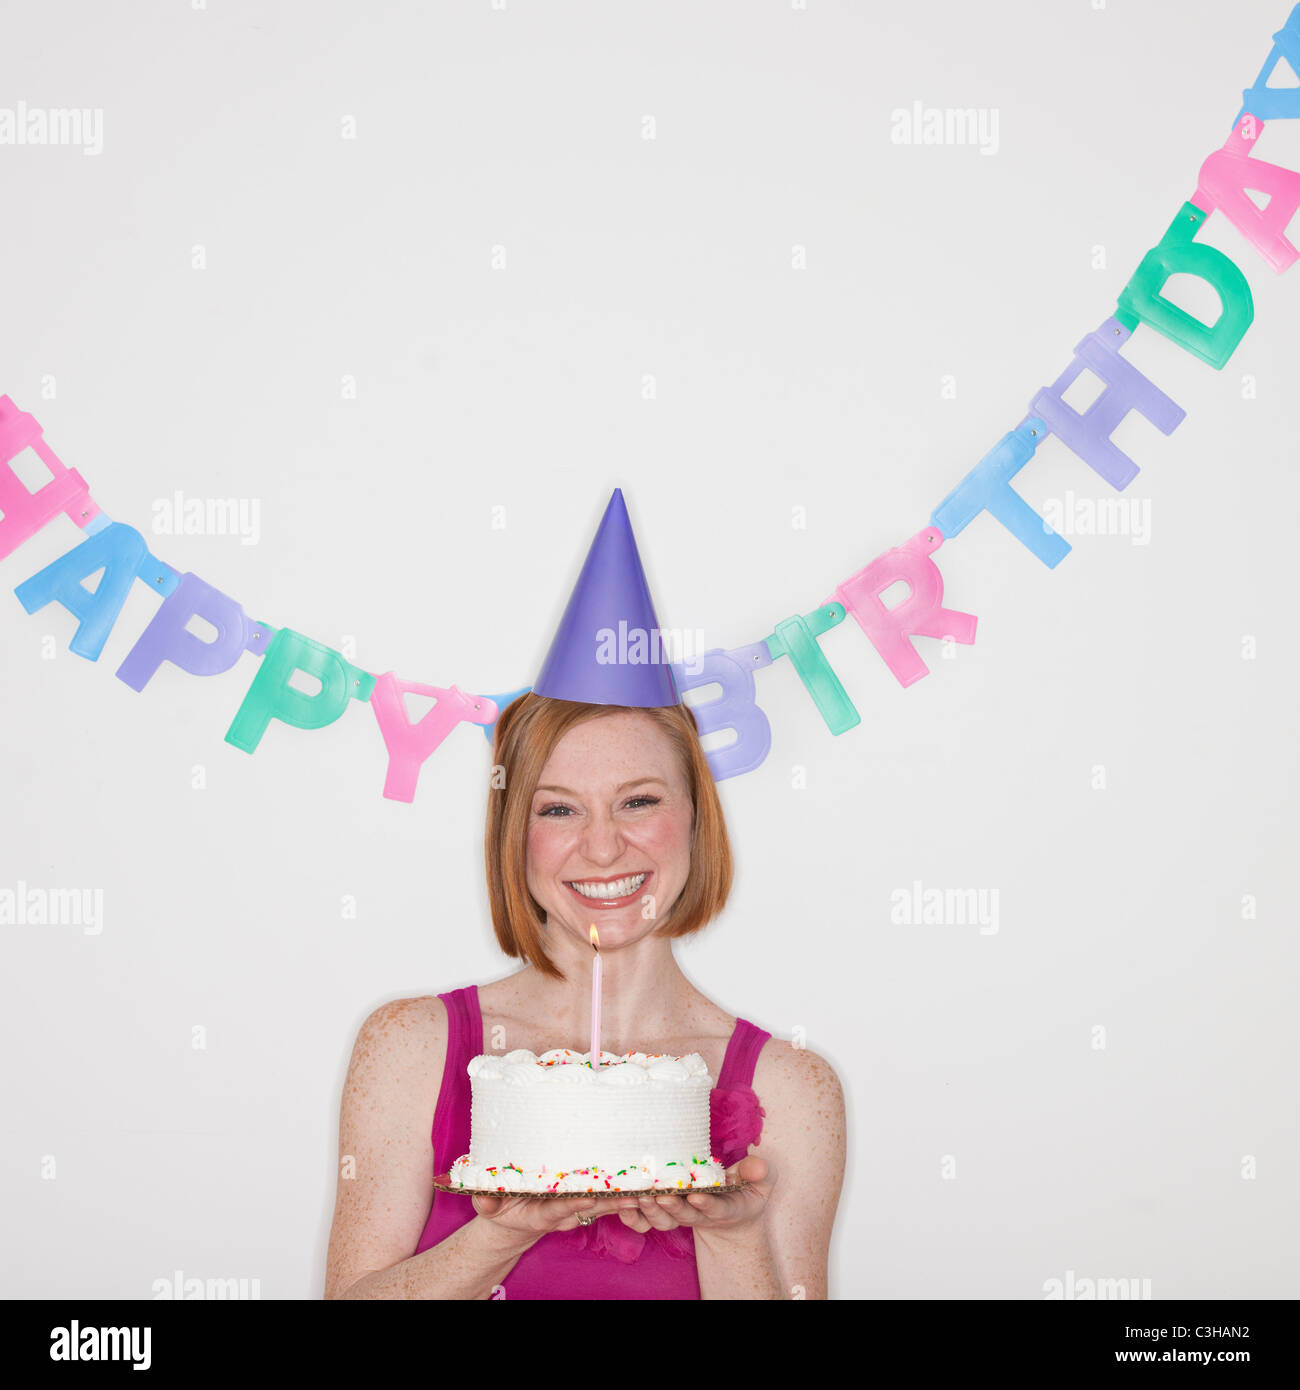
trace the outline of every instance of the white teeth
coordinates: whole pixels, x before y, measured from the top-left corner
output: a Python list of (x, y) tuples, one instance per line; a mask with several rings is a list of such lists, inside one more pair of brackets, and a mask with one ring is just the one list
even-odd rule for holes
[(593, 884), (574, 882), (569, 885), (584, 897), (600, 899), (613, 899), (628, 895), (640, 887), (648, 875), (644, 873), (609, 883)]

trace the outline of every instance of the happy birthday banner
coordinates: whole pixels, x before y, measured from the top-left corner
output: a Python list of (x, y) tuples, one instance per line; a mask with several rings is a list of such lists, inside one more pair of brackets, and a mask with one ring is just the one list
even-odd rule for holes
[[(680, 693), (717, 684), (722, 694), (690, 705), (702, 735), (731, 730), (736, 739), (706, 755), (716, 780), (747, 773), (762, 764), (771, 746), (771, 725), (756, 700), (754, 672), (786, 657), (834, 736), (859, 724), (861, 718), (818, 642), (849, 613), (904, 688), (929, 674), (914, 637), (974, 643), (977, 617), (942, 606), (944, 584), (933, 554), (985, 511), (1051, 569), (1072, 549), (1011, 486), (1045, 438), (1054, 436), (1118, 492), (1140, 471), (1109, 437), (1129, 412), (1136, 411), (1167, 436), (1183, 421), (1186, 412), (1128, 361), (1120, 351), (1141, 323), (1219, 370), (1227, 363), (1253, 320), (1253, 299), (1245, 274), (1226, 254), (1195, 239), (1211, 212), (1225, 217), (1278, 274), (1298, 258), (1285, 232), (1300, 203), (1300, 173), (1251, 157), (1265, 121), (1300, 119), (1300, 87), (1267, 85), (1280, 60), (1300, 75), (1300, 9), (1297, 4), (1279, 32), (1225, 143), (1203, 160), (1196, 188), (1121, 291), (1114, 313), (1080, 340), (1065, 371), (1031, 398), (1028, 416), (1001, 438), (931, 513), (929, 525), (841, 582), (814, 611), (781, 619), (770, 635), (743, 647), (710, 649), (688, 665), (671, 663)], [(240, 604), (191, 572), (180, 573), (151, 554), (140, 532), (103, 514), (79, 473), (65, 467), (44, 440), (39, 423), (0, 396), (0, 560), (62, 513), (86, 533), (80, 544), (17, 586), (14, 593), (30, 615), (57, 601), (79, 621), (69, 649), (97, 661), (136, 579), (160, 594), (163, 603), (115, 673), (140, 693), (166, 661), (195, 676), (216, 676), (230, 669), (247, 650), (262, 660), (224, 739), (251, 755), (273, 722), (316, 730), (338, 720), (353, 700), (370, 703), (388, 754), (384, 797), (413, 802), (421, 767), (461, 721), (482, 726), (489, 741), (500, 710), (531, 687), (490, 697), (361, 671), (333, 649), (295, 631), (250, 619)], [(1220, 299), (1221, 315), (1208, 325), (1161, 296), (1162, 287), (1177, 273), (1206, 280)], [(28, 446), (45, 463), (52, 480), (31, 493), (12, 470), (11, 461)], [(1076, 412), (1062, 397), (1085, 369), (1101, 380), (1104, 389), (1084, 412)], [(405, 694), (431, 697), (436, 703), (417, 723), (406, 718)], [(321, 689), (310, 696), (290, 685), (296, 671), (316, 677)], [(195, 616), (211, 624), (217, 635), (205, 641), (186, 629)], [(910, 593), (889, 609), (880, 596), (901, 580)], [(104, 574), (93, 593), (82, 582), (102, 569)]]

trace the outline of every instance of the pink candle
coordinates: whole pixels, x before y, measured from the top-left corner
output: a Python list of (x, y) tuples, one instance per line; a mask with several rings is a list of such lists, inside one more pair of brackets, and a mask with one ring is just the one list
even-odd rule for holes
[(594, 924), (590, 924), (589, 932), (594, 952), (592, 980), (590, 1043), (591, 1061), (592, 1069), (599, 1068), (601, 1061), (600, 1032), (601, 1022), (602, 972), (598, 933)]

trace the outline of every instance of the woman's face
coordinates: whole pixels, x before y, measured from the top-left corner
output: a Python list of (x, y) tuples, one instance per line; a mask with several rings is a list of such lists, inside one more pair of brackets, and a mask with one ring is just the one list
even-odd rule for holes
[(569, 730), (552, 750), (533, 797), (527, 843), (526, 880), (532, 895), (546, 912), (548, 927), (565, 929), (587, 944), (590, 924), (596, 924), (602, 952), (648, 936), (679, 895), (688, 877), (693, 813), (689, 789), (672, 742), (647, 715), (631, 710), (598, 717)]

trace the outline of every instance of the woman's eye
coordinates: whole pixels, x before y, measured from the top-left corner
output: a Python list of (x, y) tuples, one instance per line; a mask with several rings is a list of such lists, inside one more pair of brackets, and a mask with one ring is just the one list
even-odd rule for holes
[[(537, 812), (540, 817), (559, 818), (567, 818), (570, 813), (570, 808), (561, 804), (551, 804)], [(636, 807), (639, 802), (649, 806), (658, 805), (660, 798), (650, 795), (646, 795), (630, 798), (626, 804), (630, 807)], [(563, 812), (564, 816), (554, 816), (554, 812)]]

